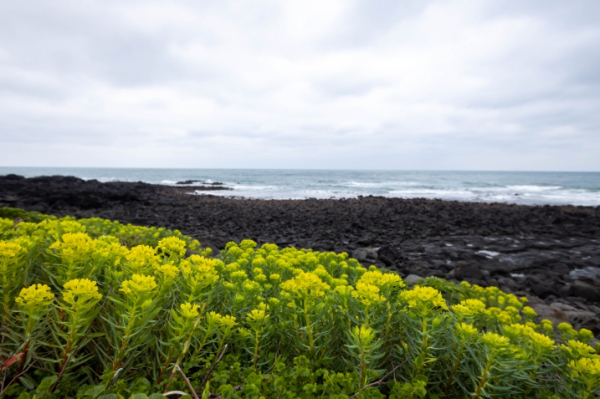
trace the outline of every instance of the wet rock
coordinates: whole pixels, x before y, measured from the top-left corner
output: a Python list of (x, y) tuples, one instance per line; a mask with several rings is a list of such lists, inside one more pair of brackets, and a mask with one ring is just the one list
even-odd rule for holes
[(383, 246), (378, 249), (377, 254), (378, 259), (386, 265), (389, 266), (393, 265), (398, 257), (399, 257), (399, 253), (391, 247), (386, 245)]
[(418, 283), (419, 282), (424, 280), (424, 278), (420, 276), (412, 274), (411, 274), (406, 277), (406, 278), (402, 279), (409, 285), (414, 285)]
[(460, 280), (469, 279), (475, 279), (480, 280), (484, 278), (484, 275), (479, 268), (475, 264), (463, 262), (464, 261), (460, 261), (456, 263), (456, 267), (454, 270), (454, 277)]
[(569, 294), (572, 296), (581, 297), (593, 302), (597, 302), (600, 301), (600, 292), (597, 288), (583, 282), (579, 281), (575, 281), (575, 282), (570, 288)]
[(554, 296), (558, 296), (559, 294), (554, 288), (553, 286), (545, 283), (538, 283), (540, 284), (533, 285), (531, 288), (532, 293), (541, 298), (544, 299), (552, 295)]
[(361, 262), (373, 261), (377, 259), (377, 252), (372, 248), (359, 248), (353, 251), (352, 252), (352, 257), (356, 259)]
[(562, 309), (553, 307), (546, 304), (542, 302), (538, 303), (529, 303), (528, 305), (534, 309), (538, 315), (538, 320), (547, 319), (553, 322), (554, 326), (562, 322), (569, 322), (569, 317)]

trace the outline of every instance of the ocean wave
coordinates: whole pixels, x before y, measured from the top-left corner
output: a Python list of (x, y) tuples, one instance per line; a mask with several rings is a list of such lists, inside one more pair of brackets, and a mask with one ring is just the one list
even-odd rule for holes
[(526, 191), (539, 192), (553, 190), (558, 190), (562, 188), (562, 186), (550, 186), (528, 185), (513, 185), (511, 186), (507, 186), (508, 191), (509, 190), (522, 191)]
[(353, 187), (376, 188), (382, 187), (383, 188), (387, 187), (402, 186), (415, 186), (421, 184), (416, 182), (397, 181), (379, 182), (361, 182), (352, 181), (348, 182), (339, 184), (342, 186)]

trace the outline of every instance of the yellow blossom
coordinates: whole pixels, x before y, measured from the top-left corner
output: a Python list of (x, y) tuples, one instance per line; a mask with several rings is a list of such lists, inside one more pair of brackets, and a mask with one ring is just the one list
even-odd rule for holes
[(31, 315), (38, 315), (45, 312), (47, 308), (54, 300), (54, 295), (50, 291), (50, 286), (43, 284), (34, 284), (21, 290), (19, 295), (15, 301), (23, 311)]
[(199, 315), (200, 306), (198, 305), (187, 302), (185, 303), (180, 304), (180, 314), (184, 317), (188, 319), (196, 319)]
[(377, 286), (369, 284), (364, 283), (360, 281), (356, 285), (356, 290), (351, 291), (351, 296), (359, 300), (363, 305), (367, 309), (384, 301), (385, 301), (385, 297), (380, 294), (380, 290)]
[(469, 337), (476, 336), (478, 331), (477, 330), (473, 325), (461, 322), (456, 324), (456, 328), (459, 335), (463, 340)]
[(125, 257), (129, 268), (132, 272), (137, 274), (144, 273), (151, 273), (159, 264), (159, 258), (155, 255), (155, 251), (152, 247), (145, 245), (139, 245), (132, 248), (129, 253)]
[(281, 284), (282, 291), (289, 296), (305, 299), (313, 299), (321, 297), (330, 289), (329, 285), (321, 281), (319, 277), (313, 273), (301, 271), (297, 276)]
[(56, 250), (56, 252), (62, 259), (64, 263), (71, 264), (77, 262), (84, 262), (87, 258), (95, 249), (95, 242), (85, 233), (79, 232), (77, 233), (66, 233), (62, 235), (60, 240), (50, 245), (49, 249)]
[(537, 317), (537, 312), (532, 308), (528, 306), (526, 306), (522, 308), (522, 312), (524, 316), (528, 319), (532, 319), (536, 317)]
[(365, 273), (360, 277), (359, 282), (367, 284), (373, 285), (383, 290), (389, 290), (393, 288), (401, 288), (405, 287), (405, 283), (402, 280), (399, 275), (392, 273), (383, 273), (376, 269), (375, 270), (371, 270)]
[(141, 304), (148, 300), (150, 300), (157, 287), (156, 279), (152, 276), (134, 274), (130, 280), (123, 281), (121, 285), (120, 291), (124, 292), (124, 294), (136, 304)]
[(179, 268), (172, 263), (168, 263), (166, 264), (157, 266), (155, 271), (155, 275), (159, 276), (160, 280), (163, 284), (167, 284), (172, 282), (179, 274)]
[(159, 255), (169, 256), (174, 255), (180, 257), (184, 257), (186, 250), (186, 245), (185, 241), (173, 236), (167, 237), (159, 241), (156, 251)]
[(446, 310), (448, 309), (445, 301), (438, 290), (431, 287), (427, 287), (415, 286), (413, 290), (405, 291), (401, 293), (401, 298), (406, 302), (410, 308), (418, 308), (424, 310), (430, 310), (434, 308), (440, 308)]
[(459, 304), (452, 306), (452, 310), (456, 315), (460, 319), (467, 319), (475, 317), (486, 309), (486, 305), (479, 300), (475, 299), (468, 299), (460, 302)]
[(482, 341), (489, 347), (494, 349), (499, 350), (505, 349), (509, 347), (510, 342), (509, 338), (500, 335), (492, 332), (486, 332), (482, 337)]
[(353, 336), (360, 342), (361, 346), (366, 346), (370, 344), (375, 338), (375, 331), (369, 327), (363, 325), (359, 326), (361, 327), (357, 326), (353, 327), (352, 332)]
[(74, 308), (88, 307), (93, 306), (103, 297), (98, 291), (97, 282), (87, 279), (73, 279), (64, 284), (63, 300)]

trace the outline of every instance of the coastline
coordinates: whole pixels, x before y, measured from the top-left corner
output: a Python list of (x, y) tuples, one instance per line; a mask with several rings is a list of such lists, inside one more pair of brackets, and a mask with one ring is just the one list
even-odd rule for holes
[(591, 329), (597, 336), (600, 332), (600, 275), (593, 274), (600, 268), (600, 207), (569, 206), (541, 206), (377, 197), (372, 196), (349, 199), (274, 200), (231, 198), (220, 196), (186, 194), (199, 187), (175, 187), (142, 183), (111, 182), (107, 183), (62, 176), (31, 178), (0, 176), (0, 206), (16, 207), (60, 216), (101, 217), (128, 223), (177, 229), (215, 250), (222, 249), (227, 242), (250, 238), (260, 243), (273, 242), (281, 247), (292, 246), (323, 251), (347, 252), (367, 266), (371, 264), (397, 271), (401, 275), (436, 276), (455, 281), (466, 281), (484, 286), (496, 286), (505, 291), (529, 296), (536, 310), (545, 312), (544, 317), (565, 321)]

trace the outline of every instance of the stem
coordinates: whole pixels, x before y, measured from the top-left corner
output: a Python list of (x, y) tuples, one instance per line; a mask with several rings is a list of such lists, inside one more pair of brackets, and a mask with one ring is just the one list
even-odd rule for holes
[(451, 385), (453, 381), (453, 378), (457, 370), (460, 363), (460, 359), (462, 354), (463, 348), (463, 344), (461, 343), (457, 352), (457, 356), (452, 370), (449, 378), (447, 382), (445, 387), (446, 395), (447, 399), (449, 397), (449, 393)]
[(25, 365), (26, 360), (28, 352), (28, 349), (30, 345), (31, 340), (29, 339), (25, 342), (24, 346), (18, 369), (17, 374), (21, 374)]
[(206, 374), (199, 387), (196, 392), (201, 392), (207, 382), (210, 375), (214, 369), (218, 364), (221, 360), (224, 354), (227, 349), (227, 345), (226, 344), (223, 350), (220, 354), (215, 362), (211, 367)]
[(493, 362), (495, 353), (493, 352), (492, 352), (489, 357), (485, 368), (482, 374), (481, 380), (477, 387), (476, 391), (475, 392), (475, 398), (479, 398), (481, 394), (481, 390), (482, 390), (486, 382), (487, 382), (489, 370), (491, 368), (492, 362)]
[(156, 382), (157, 386), (161, 382), (164, 375), (173, 357), (172, 355), (169, 355), (166, 361), (161, 369), (161, 372), (160, 372)]
[[(79, 348), (82, 342), (81, 339), (77, 344), (75, 348), (61, 365), (57, 379), (51, 387), (49, 391), (51, 394), (55, 390), (65, 371), (66, 371), (66, 367), (68, 363), (73, 355)], [(87, 336), (91, 330), (96, 316), (100, 313), (104, 307), (108, 299), (108, 298), (112, 291), (112, 286), (110, 286), (108, 291), (103, 302), (98, 311), (92, 320), (85, 334)]]
[[(176, 361), (175, 367), (173, 369), (169, 378), (173, 378), (175, 373), (176, 369), (187, 352), (191, 343), (191, 340), (203, 314), (204, 313), (200, 312), (186, 341), (183, 349), (180, 353)], [(195, 351), (194, 357), (197, 357), (199, 353), (205, 344), (207, 339), (210, 332), (208, 329), (207, 332), (201, 344), (196, 352)]]
[(136, 315), (137, 308), (134, 304), (128, 324), (126, 328), (123, 340), (116, 357), (112, 367), (112, 371), (115, 371), (118, 367), (127, 345), (129, 341), (129, 336), (133, 327)]
[(309, 320), (308, 314), (307, 303), (305, 298), (304, 303), (304, 310), (305, 320), (307, 327), (307, 332), (309, 339), (310, 352), (312, 352), (314, 347), (314, 343), (312, 331), (312, 326)]
[(256, 333), (255, 339), (256, 341), (254, 354), (253, 363), (255, 371), (257, 371), (258, 352), (260, 343), (260, 336), (261, 338), (260, 330), (257, 330)]
[[(362, 343), (362, 339), (360, 335), (360, 326), (359, 329), (359, 343), (361, 356), (360, 359), (360, 367), (359, 384), (359, 388), (363, 388), (367, 381), (366, 381), (368, 377), (366, 374), (366, 368), (364, 358), (364, 348)], [(364, 383), (363, 381), (363, 375), (365, 379)]]

